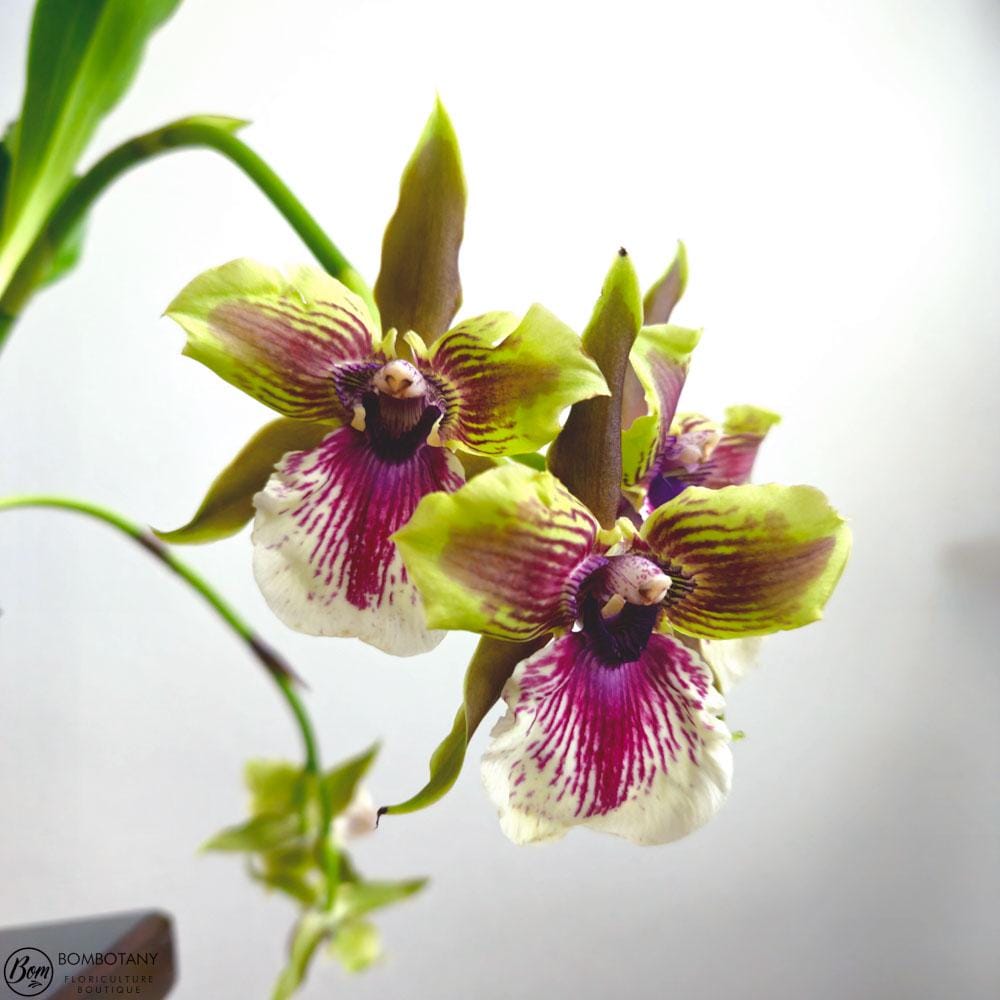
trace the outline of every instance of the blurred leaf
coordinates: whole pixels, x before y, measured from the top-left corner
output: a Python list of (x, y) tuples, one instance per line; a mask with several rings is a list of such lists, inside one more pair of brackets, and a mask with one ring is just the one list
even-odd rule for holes
[(16, 122), (11, 122), (0, 139), (0, 232), (2, 232), (3, 219), (4, 215), (5, 195), (10, 173), (11, 157), (10, 144), (12, 132), (16, 126)]
[(292, 898), (307, 907), (316, 905), (320, 894), (314, 885), (302, 874), (285, 871), (269, 872), (256, 869), (251, 866), (249, 870), (252, 878), (272, 890), (278, 891)]
[(265, 874), (276, 874), (280, 872), (290, 872), (303, 873), (311, 869), (314, 864), (314, 848), (309, 838), (299, 838), (282, 843), (276, 847), (256, 854)]
[(667, 323), (673, 310), (685, 291), (688, 275), (688, 265), (686, 248), (683, 242), (678, 241), (675, 257), (664, 274), (648, 291), (643, 301), (644, 325), (657, 325)]
[(420, 891), (428, 883), (426, 878), (395, 881), (364, 881), (342, 884), (338, 893), (334, 910), (338, 919), (346, 920), (356, 918), (372, 911), (392, 905), (405, 899)]
[(400, 803), (379, 808), (379, 815), (412, 813), (435, 803), (451, 789), (461, 772), (468, 743), (483, 719), (499, 699), (504, 685), (519, 662), (544, 645), (545, 639), (524, 643), (515, 643), (488, 637), (481, 637), (465, 675), (463, 703), (456, 714), (452, 728), (435, 750), (430, 760), (428, 782), (410, 798)]
[(374, 292), (384, 331), (394, 327), (402, 333), (414, 330), (428, 343), (448, 328), (462, 301), (458, 256), (463, 234), (466, 192), (457, 137), (443, 105), (438, 99), (415, 150), (403, 173), (397, 208), (387, 227), (383, 241), (381, 266)]
[(242, 824), (224, 829), (206, 842), (201, 849), (205, 851), (240, 851), (253, 852), (266, 851), (277, 847), (293, 838), (299, 833), (300, 823), (297, 816), (274, 816), (266, 815), (255, 817)]
[(57, 281), (78, 264), (82, 254), (87, 221), (85, 217), (81, 217), (77, 223), (71, 228), (55, 252), (46, 271), (39, 281), (39, 288)]
[(624, 377), (629, 363), (629, 353), (642, 325), (641, 296), (636, 273), (625, 251), (621, 249), (612, 264), (591, 318), (582, 336), (583, 349), (598, 363), (612, 395), (584, 400), (573, 405), (562, 430), (547, 452), (548, 466), (575, 496), (588, 506), (603, 527), (610, 528), (617, 518), (622, 494), (621, 426)]
[(327, 772), (323, 779), (330, 801), (331, 815), (336, 816), (343, 812), (353, 800), (358, 785), (373, 763), (379, 750), (379, 744), (375, 743), (366, 751), (338, 765)]
[(28, 58), (27, 78), (17, 134), (10, 150), (13, 157), (7, 189), (0, 242), (0, 290), (6, 287), (17, 265), (71, 179), (74, 168), (102, 117), (120, 100), (136, 73), (148, 37), (176, 8), (180, 0), (38, 0), (33, 19)]
[(349, 920), (339, 926), (329, 946), (330, 954), (338, 960), (347, 971), (355, 973), (366, 970), (382, 955), (381, 943), (379, 931), (374, 924), (363, 920)]
[(186, 525), (170, 531), (155, 531), (158, 537), (172, 544), (189, 544), (209, 542), (231, 536), (243, 528), (254, 516), (253, 496), (264, 488), (278, 461), (289, 451), (312, 450), (333, 429), (332, 425), (280, 417), (261, 428), (214, 480), (196, 513)]
[(334, 932), (336, 924), (331, 914), (312, 911), (303, 915), (296, 928), (292, 942), (289, 962), (279, 977), (272, 995), (273, 1000), (288, 1000), (303, 983), (316, 950), (326, 937)]

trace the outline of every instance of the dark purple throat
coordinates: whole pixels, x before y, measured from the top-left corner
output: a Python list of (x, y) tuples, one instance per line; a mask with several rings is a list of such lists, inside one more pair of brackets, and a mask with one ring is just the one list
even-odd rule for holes
[(391, 463), (401, 463), (410, 459), (426, 441), (434, 425), (443, 413), (439, 407), (427, 404), (423, 398), (413, 399), (397, 399), (372, 391), (366, 393), (362, 399), (365, 416), (365, 432), (375, 453), (384, 460)]
[(606, 619), (602, 615), (600, 602), (594, 597), (589, 595), (582, 601), (581, 616), (583, 629), (597, 658), (607, 667), (616, 667), (639, 659), (647, 645), (656, 623), (661, 605), (646, 606), (626, 604), (619, 613)]

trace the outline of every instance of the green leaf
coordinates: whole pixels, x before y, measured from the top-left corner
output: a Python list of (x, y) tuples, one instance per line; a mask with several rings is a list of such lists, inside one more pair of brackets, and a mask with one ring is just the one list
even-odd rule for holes
[(438, 100), (402, 177), (397, 208), (386, 229), (383, 242), (381, 268), (374, 290), (384, 330), (415, 331), (428, 343), (448, 328), (463, 299), (457, 261), (463, 234), (466, 192), (457, 138), (443, 105)]
[(200, 506), (189, 522), (180, 528), (168, 531), (154, 531), (160, 539), (173, 544), (197, 544), (215, 541), (237, 534), (254, 516), (253, 496), (264, 488), (278, 461), (288, 452), (311, 450), (333, 429), (332, 425), (288, 418), (280, 418), (267, 424), (256, 433), (214, 480)]
[(350, 920), (339, 926), (329, 946), (330, 954), (337, 959), (348, 972), (355, 973), (365, 971), (380, 958), (382, 951), (379, 931), (374, 924), (363, 920)]
[(395, 904), (415, 894), (427, 884), (427, 879), (421, 878), (395, 881), (361, 881), (343, 884), (338, 893), (334, 911), (338, 920), (354, 919), (374, 910)]
[(330, 804), (331, 814), (335, 816), (343, 812), (353, 800), (358, 785), (373, 763), (380, 747), (376, 741), (369, 749), (329, 770), (323, 778)]
[(201, 849), (207, 851), (259, 852), (276, 848), (297, 836), (300, 830), (300, 822), (297, 816), (291, 815), (282, 816), (262, 815), (253, 818), (241, 824), (224, 829), (206, 842)]
[(297, 991), (304, 981), (310, 965), (318, 947), (336, 928), (336, 922), (331, 914), (313, 911), (307, 913), (300, 919), (293, 936), (289, 961), (276, 983), (271, 1000), (287, 1000)]
[(504, 685), (518, 664), (542, 646), (545, 640), (515, 643), (483, 636), (479, 642), (465, 675), (463, 703), (456, 714), (452, 729), (439, 744), (431, 758), (429, 780), (419, 791), (405, 801), (379, 809), (379, 816), (410, 813), (426, 808), (439, 800), (451, 789), (461, 772), (468, 744), (481, 722), (499, 699)]
[(661, 277), (648, 291), (643, 301), (644, 325), (657, 325), (667, 323), (674, 308), (684, 293), (688, 277), (688, 265), (686, 248), (683, 242), (678, 241), (675, 257), (666, 271)]
[(632, 346), (642, 325), (640, 292), (636, 273), (625, 251), (621, 250), (613, 263), (590, 321), (582, 337), (583, 348), (597, 362), (611, 392), (610, 396), (584, 400), (573, 405), (564, 427), (548, 451), (548, 465), (572, 493), (590, 509), (603, 527), (610, 528), (618, 517), (622, 484), (621, 428), (624, 378)]
[(71, 179), (75, 167), (100, 120), (120, 100), (136, 73), (148, 37), (176, 8), (180, 0), (38, 0), (32, 25), (26, 85), (16, 138), (11, 148), (13, 157), (0, 234), (0, 290), (6, 287), (17, 265)]

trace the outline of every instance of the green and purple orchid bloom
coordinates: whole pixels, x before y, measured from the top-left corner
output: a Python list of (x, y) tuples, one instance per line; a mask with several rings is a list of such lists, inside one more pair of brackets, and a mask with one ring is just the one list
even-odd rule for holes
[[(457, 490), (467, 478), (458, 452), (488, 458), (533, 451), (557, 434), (559, 413), (574, 401), (608, 392), (598, 368), (580, 349), (578, 336), (542, 307), (534, 306), (522, 319), (508, 313), (491, 313), (463, 322), (427, 346), (416, 332), (383, 332), (363, 301), (331, 276), (306, 268), (288, 276), (242, 259), (201, 275), (183, 290), (166, 311), (189, 335), (185, 352), (290, 421), (300, 421), (306, 448), (285, 451), (264, 486), (254, 497), (254, 571), (270, 607), (290, 627), (309, 634), (357, 637), (390, 653), (408, 655), (433, 649), (442, 636), (427, 629), (420, 600), (392, 540), (427, 493)], [(295, 435), (286, 422), (282, 433)]]
[(550, 473), (510, 465), (481, 474), (456, 493), (427, 496), (396, 538), (409, 572), (423, 596), (429, 625), (521, 642), (551, 637), (551, 641), (519, 664), (502, 692), (509, 710), (495, 728), (483, 762), (484, 783), (499, 812), (503, 831), (516, 843), (557, 839), (573, 826), (584, 825), (643, 844), (667, 843), (692, 832), (718, 812), (729, 790), (731, 770), (730, 733), (721, 717), (724, 703), (708, 665), (690, 644), (693, 639), (729, 640), (796, 628), (818, 619), (844, 567), (851, 540), (846, 525), (817, 490), (803, 486), (738, 486), (715, 490), (693, 486), (652, 513), (638, 529), (624, 517), (609, 531)]
[(598, 367), (582, 350), (577, 335), (540, 305), (520, 317), (504, 312), (487, 313), (448, 329), (462, 298), (457, 264), (466, 194), (455, 136), (439, 103), (403, 176), (399, 205), (387, 229), (373, 303), (322, 271), (303, 267), (287, 276), (250, 260), (237, 260), (196, 277), (166, 309), (187, 334), (185, 353), (281, 415), (258, 433), (217, 479), (190, 524), (160, 536), (172, 542), (203, 542), (234, 534), (253, 517), (254, 574), (271, 608), (289, 627), (315, 635), (356, 637), (396, 656), (431, 650), (443, 636), (427, 629), (420, 601), (392, 539), (427, 493), (458, 490), (467, 477), (505, 456), (534, 451), (558, 434), (560, 413), (574, 402), (609, 392)]

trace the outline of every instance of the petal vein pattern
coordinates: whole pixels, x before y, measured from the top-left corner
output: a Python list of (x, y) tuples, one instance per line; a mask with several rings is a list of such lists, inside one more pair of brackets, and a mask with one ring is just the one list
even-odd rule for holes
[(423, 497), (437, 490), (455, 491), (465, 479), (460, 462), (448, 450), (422, 445), (402, 461), (383, 458), (376, 453), (367, 437), (345, 426), (328, 435), (316, 450), (286, 454), (265, 489), (255, 497), (254, 570), (259, 584), (271, 608), (288, 626), (314, 635), (355, 636), (392, 654), (407, 655), (432, 649), (442, 637), (426, 629), (422, 604), (390, 536), (405, 524)]
[(584, 825), (644, 844), (666, 843), (688, 834), (711, 818), (721, 806), (729, 789), (731, 771), (730, 734), (718, 717), (723, 699), (712, 686), (711, 672), (695, 653), (667, 636), (654, 635), (638, 660), (613, 667), (604, 664), (584, 633), (574, 632), (554, 642), (520, 665), (503, 693), (510, 709), (496, 727), (482, 766), (485, 784), (500, 813), (503, 831), (517, 843), (560, 838), (571, 826)]

